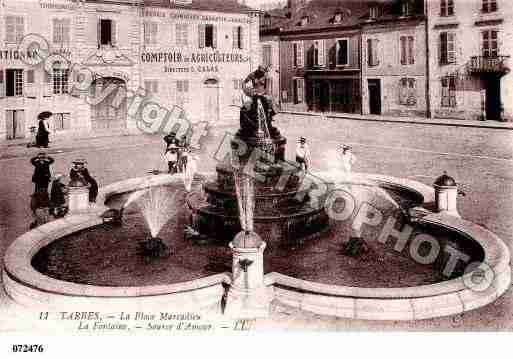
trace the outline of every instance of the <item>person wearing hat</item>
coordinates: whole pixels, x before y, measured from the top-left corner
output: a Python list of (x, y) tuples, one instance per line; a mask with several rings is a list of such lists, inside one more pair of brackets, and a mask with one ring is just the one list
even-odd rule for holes
[(177, 134), (173, 131), (172, 130), (169, 134), (164, 137), (164, 141), (166, 145), (166, 151), (172, 145), (176, 145), (177, 140), (176, 135)]
[(339, 148), (341, 152), (340, 155), (341, 155), (342, 163), (342, 169), (345, 173), (350, 174), (352, 171), (352, 167), (356, 162), (356, 157), (352, 152), (352, 148), (349, 146), (345, 145), (341, 145)]
[(61, 174), (56, 174), (51, 186), (50, 197), (50, 206), (49, 213), (56, 218), (62, 218), (67, 213), (68, 209), (66, 205), (66, 198), (67, 188), (65, 184), (60, 181), (65, 177)]
[(39, 147), (48, 148), (49, 142), (49, 136), (50, 132), (46, 121), (52, 116), (52, 112), (43, 112), (38, 115), (38, 130), (36, 136), (36, 146)]
[(96, 180), (91, 176), (87, 168), (87, 160), (80, 159), (73, 162), (73, 166), (70, 172), (70, 181), (81, 181), (85, 183), (89, 186), (89, 200), (91, 203), (95, 203), (97, 198), (98, 192), (98, 184)]
[(37, 156), (31, 159), (31, 163), (34, 167), (34, 172), (32, 177), (32, 181), (35, 185), (34, 193), (47, 193), (49, 184), (51, 179), (51, 173), (50, 166), (54, 163), (54, 159), (43, 152), (40, 152)]
[(310, 161), (310, 156), (311, 156), (309, 147), (307, 143), (306, 138), (302, 137), (300, 137), (298, 145), (296, 151), (296, 161), (303, 171), (304, 169), (305, 173), (308, 169)]
[(178, 151), (179, 149), (177, 145), (173, 143), (167, 149), (164, 155), (164, 157), (168, 164), (168, 172), (173, 175), (177, 173), (178, 171)]

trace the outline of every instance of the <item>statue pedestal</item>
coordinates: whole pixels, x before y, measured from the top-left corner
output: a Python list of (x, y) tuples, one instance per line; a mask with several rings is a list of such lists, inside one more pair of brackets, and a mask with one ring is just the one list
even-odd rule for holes
[(233, 254), (232, 270), (233, 276), (233, 280), (227, 295), (225, 309), (225, 314), (231, 317), (242, 319), (249, 319), (267, 317), (269, 314), (269, 309), (272, 298), (271, 290), (264, 285), (263, 258), (263, 254), (266, 246), (265, 242), (261, 242), (259, 246), (254, 248), (239, 248), (234, 245), (235, 241), (229, 244)]
[(89, 211), (89, 188), (86, 186), (75, 187), (69, 186), (68, 201), (69, 210), (68, 215), (72, 215), (79, 214)]

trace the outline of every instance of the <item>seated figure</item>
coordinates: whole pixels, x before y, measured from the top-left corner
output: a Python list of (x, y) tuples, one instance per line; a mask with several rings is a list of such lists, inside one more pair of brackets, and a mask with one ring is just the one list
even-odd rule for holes
[(280, 138), (280, 133), (278, 129), (272, 125), (273, 118), (276, 114), (273, 107), (272, 98), (268, 96), (266, 87), (267, 77), (267, 73), (269, 69), (262, 66), (259, 66), (257, 70), (248, 75), (248, 76), (243, 83), (243, 93), (252, 99), (242, 107), (240, 117), (240, 128), (239, 135), (246, 137), (255, 137), (258, 125), (258, 99), (261, 102), (266, 116), (267, 125), (271, 138)]

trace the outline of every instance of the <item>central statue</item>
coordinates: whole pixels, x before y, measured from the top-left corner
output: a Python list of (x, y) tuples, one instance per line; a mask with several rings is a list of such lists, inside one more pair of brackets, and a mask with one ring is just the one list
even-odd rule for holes
[(252, 100), (245, 103), (241, 109), (240, 118), (240, 129), (237, 135), (242, 138), (253, 138), (257, 137), (257, 133), (259, 126), (259, 104), (260, 102), (265, 114), (266, 126), (269, 130), (270, 137), (274, 139), (280, 138), (280, 133), (278, 129), (272, 125), (273, 118), (276, 114), (273, 107), (273, 103), (272, 99), (267, 92), (267, 88), (269, 67), (259, 66), (255, 71), (249, 74), (243, 82), (243, 93)]

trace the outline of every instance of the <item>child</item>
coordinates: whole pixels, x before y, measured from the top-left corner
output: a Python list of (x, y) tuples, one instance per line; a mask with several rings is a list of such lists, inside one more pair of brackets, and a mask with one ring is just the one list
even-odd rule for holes
[(306, 138), (302, 137), (301, 136), (298, 146), (296, 150), (296, 161), (303, 171), (304, 169), (305, 173), (308, 169), (310, 160), (310, 151), (307, 143), (306, 142)]
[(65, 196), (67, 192), (66, 186), (60, 181), (64, 176), (61, 174), (57, 174), (51, 186), (50, 203), (50, 214), (57, 218), (62, 218), (67, 212), (66, 200)]
[(164, 156), (168, 164), (168, 170), (171, 175), (176, 174), (178, 169), (177, 170), (178, 152), (178, 148), (175, 144), (171, 144), (167, 149)]
[(340, 146), (340, 150), (341, 148), (342, 169), (345, 173), (350, 174), (352, 171), (352, 167), (356, 162), (356, 157), (353, 155), (351, 147), (346, 145), (344, 145)]

